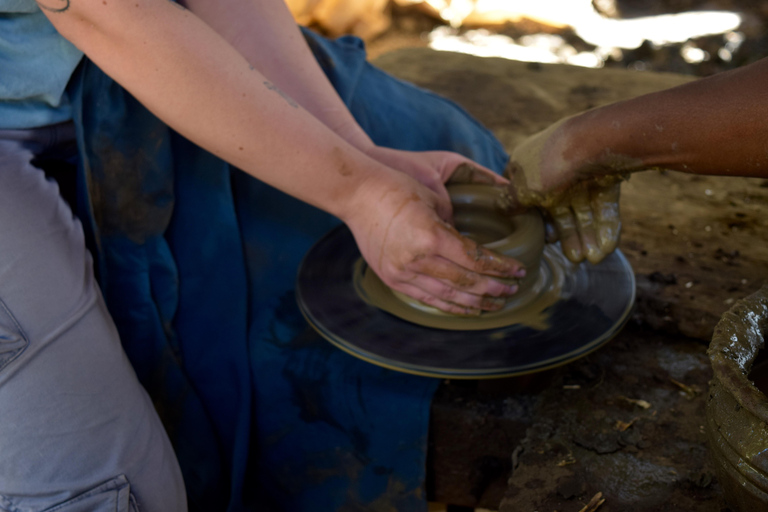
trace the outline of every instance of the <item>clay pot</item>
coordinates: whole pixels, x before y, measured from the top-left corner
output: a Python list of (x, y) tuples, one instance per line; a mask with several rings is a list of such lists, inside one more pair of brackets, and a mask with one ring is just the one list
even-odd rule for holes
[(764, 287), (756, 293), (738, 302), (723, 315), (716, 328), (708, 351), (714, 374), (711, 382), (706, 412), (706, 427), (708, 439), (718, 478), (726, 498), (730, 505), (739, 512), (751, 512), (768, 509), (768, 397), (759, 390), (749, 378), (750, 370), (764, 344), (764, 333), (768, 323), (768, 287)]
[[(526, 276), (522, 279), (513, 281), (519, 285), (518, 292), (509, 300), (517, 302), (528, 300), (532, 287), (538, 282), (542, 256), (545, 244), (545, 233), (543, 220), (537, 211), (530, 211), (511, 216), (503, 210), (502, 189), (488, 185), (468, 184), (447, 186), (454, 212), (454, 225), (461, 234), (494, 251), (520, 261), (526, 267)], [(396, 297), (413, 308), (436, 315), (450, 315), (398, 292), (393, 291)]]

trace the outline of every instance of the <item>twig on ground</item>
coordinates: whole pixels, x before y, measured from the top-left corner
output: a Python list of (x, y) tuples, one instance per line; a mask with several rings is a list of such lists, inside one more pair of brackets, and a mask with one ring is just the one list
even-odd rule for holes
[(605, 498), (602, 498), (602, 493), (598, 491), (592, 498), (579, 512), (594, 512), (605, 502)]

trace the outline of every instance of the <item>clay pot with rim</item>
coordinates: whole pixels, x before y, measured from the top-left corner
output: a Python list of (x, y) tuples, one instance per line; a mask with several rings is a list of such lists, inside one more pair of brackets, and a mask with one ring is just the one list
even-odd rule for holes
[(764, 344), (764, 334), (768, 325), (768, 285), (757, 292), (738, 302), (722, 316), (716, 328), (708, 352), (713, 371), (706, 411), (706, 428), (711, 454), (719, 481), (729, 504), (740, 512), (753, 512), (768, 509), (768, 397), (759, 390), (750, 379), (750, 371)]

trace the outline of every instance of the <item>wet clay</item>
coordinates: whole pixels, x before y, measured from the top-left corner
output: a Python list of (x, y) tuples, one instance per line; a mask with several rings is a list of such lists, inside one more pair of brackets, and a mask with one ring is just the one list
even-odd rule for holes
[[(573, 168), (572, 156), (568, 156), (568, 148), (559, 146), (557, 131), (571, 118), (564, 118), (543, 131), (528, 138), (515, 148), (505, 173), (512, 183), (503, 199), (505, 207), (512, 210), (521, 206), (540, 206), (548, 211), (563, 240), (563, 248), (568, 258), (575, 263), (585, 259), (596, 264), (617, 247), (620, 230), (620, 221), (618, 204), (620, 183), (628, 178), (630, 172), (642, 169), (642, 161), (622, 155), (616, 155), (607, 150), (601, 154), (599, 163), (586, 162), (572, 171), (573, 177), (569, 180), (556, 176), (542, 177), (542, 168), (554, 170)], [(574, 222), (583, 223), (588, 218), (588, 225), (595, 225), (594, 239), (581, 237), (580, 244), (566, 233), (574, 232)], [(569, 182), (577, 182), (574, 186), (567, 186)]]
[[(551, 125), (543, 131), (529, 137), (516, 147), (512, 153), (509, 165), (504, 174), (513, 182), (513, 193), (505, 197), (508, 205), (539, 206), (549, 209), (564, 201), (572, 187), (555, 186), (545, 183), (541, 172), (543, 156), (547, 155), (550, 160), (547, 166), (556, 169), (572, 167), (566, 152), (551, 147), (553, 134), (572, 118), (566, 117)], [(587, 164), (575, 170), (576, 176), (573, 181), (585, 182), (603, 188), (625, 181), (631, 172), (647, 168), (640, 159), (612, 153), (608, 150), (601, 155), (600, 164)]]
[(713, 370), (713, 379), (710, 383), (710, 393), (707, 405), (707, 434), (718, 477), (726, 498), (733, 508), (741, 512), (764, 510), (768, 507), (768, 397), (758, 389), (750, 379), (750, 370), (764, 344), (764, 336), (768, 321), (768, 285), (757, 292), (738, 302), (722, 316), (717, 326), (708, 352)]
[[(538, 212), (532, 211), (509, 217), (500, 203), (502, 192), (499, 188), (483, 185), (474, 184), (470, 185), (453, 185), (448, 188), (454, 210), (454, 224), (458, 232), (489, 249), (522, 262), (527, 270), (526, 277), (513, 281), (518, 284), (518, 292), (509, 298), (501, 310), (468, 316), (446, 313), (388, 288), (362, 260), (357, 261), (354, 271), (354, 285), (359, 296), (368, 303), (406, 320), (429, 327), (456, 330), (476, 330), (497, 328), (515, 324), (520, 324), (541, 330), (549, 328), (545, 310), (559, 300), (565, 277), (563, 259), (556, 250), (549, 248), (545, 250), (543, 221)], [(514, 282), (510, 280), (498, 279), (505, 282)]]

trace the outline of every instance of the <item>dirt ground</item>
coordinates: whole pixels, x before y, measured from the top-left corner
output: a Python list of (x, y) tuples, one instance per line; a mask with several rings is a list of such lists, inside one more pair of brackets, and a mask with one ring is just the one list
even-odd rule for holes
[(435, 430), (431, 447), (434, 462), (446, 461), (449, 450), (454, 456), (474, 445), (475, 469), (462, 474), (440, 471), (442, 481), (432, 481), (431, 485), (464, 489), (464, 494), (453, 493), (451, 501), (469, 505), (477, 505), (505, 512), (529, 510), (579, 512), (598, 491), (607, 499), (599, 512), (668, 512), (677, 511), (722, 512), (727, 510), (706, 450), (704, 424), (707, 383), (711, 376), (705, 343), (668, 335), (636, 325), (629, 325), (610, 345), (572, 364), (531, 377), (486, 383), (454, 381), (442, 387), (436, 399), (438, 415), (452, 415), (450, 428)]

